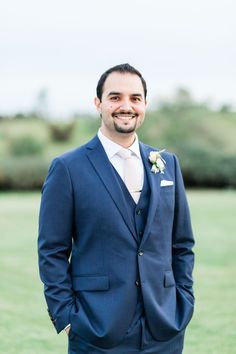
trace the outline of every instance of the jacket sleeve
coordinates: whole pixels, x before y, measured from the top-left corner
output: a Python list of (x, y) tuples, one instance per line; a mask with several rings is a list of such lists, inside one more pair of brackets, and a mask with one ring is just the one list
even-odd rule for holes
[(185, 191), (184, 184), (181, 172), (177, 158), (174, 155), (175, 169), (175, 179), (176, 183), (175, 196), (175, 209), (173, 229), (172, 240), (172, 264), (177, 287), (181, 290), (185, 290), (185, 294), (190, 294), (192, 302), (194, 300), (192, 287), (193, 283), (192, 273), (194, 264), (194, 254), (192, 250), (194, 243), (194, 239), (191, 224), (189, 209)]
[(72, 289), (71, 280), (69, 269), (69, 259), (72, 247), (73, 225), (73, 198), (72, 187), (69, 172), (62, 159), (58, 158), (51, 163), (48, 175), (43, 186), (41, 204), (40, 208), (39, 223), (38, 249), (40, 277), (44, 285), (44, 292), (48, 308), (49, 315), (58, 333), (69, 324), (69, 315), (74, 303), (74, 297)]

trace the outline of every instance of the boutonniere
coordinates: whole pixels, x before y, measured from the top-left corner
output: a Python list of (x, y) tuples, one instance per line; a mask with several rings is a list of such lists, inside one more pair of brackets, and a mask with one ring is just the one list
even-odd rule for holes
[(165, 168), (166, 161), (162, 158), (161, 153), (165, 151), (165, 148), (164, 150), (158, 151), (151, 151), (149, 155), (149, 161), (150, 161), (152, 165), (151, 172), (155, 173), (155, 174), (159, 172), (163, 174), (165, 172), (163, 172)]

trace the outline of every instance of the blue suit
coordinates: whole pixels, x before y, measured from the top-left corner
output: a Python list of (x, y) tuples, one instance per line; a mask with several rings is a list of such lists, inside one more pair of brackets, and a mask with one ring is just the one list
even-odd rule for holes
[[(138, 234), (128, 208), (121, 186), (117, 181), (117, 176), (97, 136), (83, 146), (60, 156), (53, 161), (43, 187), (39, 225), (39, 265), (41, 278), (45, 287), (45, 294), (50, 316), (58, 333), (70, 322), (73, 333), (78, 332), (82, 339), (96, 346), (103, 348), (115, 347), (124, 337), (134, 317), (139, 296), (141, 290), (146, 320), (154, 340), (167, 341), (183, 330), (192, 317), (194, 300), (192, 289), (192, 272), (194, 259), (192, 249), (194, 244), (188, 207), (182, 177), (176, 156), (166, 152), (162, 155), (166, 162), (164, 174), (151, 172), (151, 164), (148, 160), (149, 153), (155, 149), (140, 142), (140, 149), (150, 189), (150, 201), (144, 230), (141, 240)], [(161, 180), (173, 181), (173, 185), (161, 186)], [(142, 210), (136, 209), (137, 214)]]

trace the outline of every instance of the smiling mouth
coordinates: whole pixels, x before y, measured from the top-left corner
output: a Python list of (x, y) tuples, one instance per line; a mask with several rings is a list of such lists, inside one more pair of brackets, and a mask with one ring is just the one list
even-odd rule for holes
[(134, 114), (120, 113), (114, 113), (112, 116), (115, 118), (126, 120), (130, 120), (138, 116), (136, 115), (138, 114)]

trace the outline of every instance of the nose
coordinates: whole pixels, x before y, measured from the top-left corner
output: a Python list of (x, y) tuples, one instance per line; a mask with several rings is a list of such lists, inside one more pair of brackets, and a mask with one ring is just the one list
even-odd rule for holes
[(131, 110), (132, 106), (131, 107), (131, 103), (129, 99), (123, 99), (121, 103), (120, 109), (126, 111), (127, 111)]

